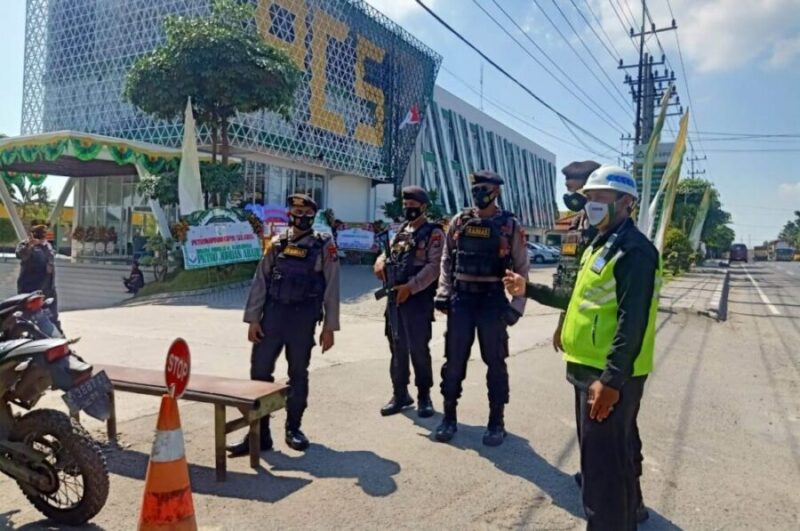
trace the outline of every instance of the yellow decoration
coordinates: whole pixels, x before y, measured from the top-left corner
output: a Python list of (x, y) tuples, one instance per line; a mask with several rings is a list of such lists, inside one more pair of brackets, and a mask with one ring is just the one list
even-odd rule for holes
[(347, 133), (343, 116), (328, 109), (326, 105), (326, 96), (327, 76), (326, 72), (327, 52), (329, 37), (342, 42), (346, 40), (348, 32), (348, 26), (342, 22), (332, 17), (321, 10), (317, 10), (314, 15), (311, 66), (312, 74), (310, 82), (310, 125), (341, 135)]
[[(306, 53), (305, 44), (307, 32), (306, 24), (307, 8), (306, 2), (302, 0), (259, 0), (256, 10), (256, 21), (258, 32), (269, 44), (286, 51), (300, 70), (305, 71), (305, 57)], [(294, 21), (293, 30), (294, 38), (292, 42), (284, 40), (269, 32), (273, 22), (270, 8), (274, 5), (280, 7), (294, 15)]]
[(384, 106), (385, 96), (383, 91), (379, 88), (365, 82), (364, 78), (365, 72), (364, 61), (370, 59), (377, 63), (382, 63), (385, 55), (385, 50), (360, 35), (357, 37), (356, 52), (355, 77), (355, 89), (356, 95), (369, 101), (375, 103), (375, 118), (374, 125), (359, 123), (356, 128), (354, 137), (358, 140), (377, 146), (382, 146), (384, 130)]

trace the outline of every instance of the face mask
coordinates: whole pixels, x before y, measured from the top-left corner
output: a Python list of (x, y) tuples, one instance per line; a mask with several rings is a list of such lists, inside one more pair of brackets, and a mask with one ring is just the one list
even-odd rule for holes
[(312, 228), (314, 219), (315, 216), (311, 215), (300, 216), (290, 215), (290, 219), (292, 226), (296, 228), (301, 231), (306, 231)]
[(616, 219), (617, 212), (616, 201), (609, 204), (591, 201), (587, 201), (584, 209), (586, 213), (589, 224), (596, 227), (601, 228), (611, 223)]
[(473, 187), (471, 190), (475, 206), (476, 206), (480, 209), (485, 209), (489, 207), (492, 203), (496, 197), (495, 192), (481, 187)]
[(422, 215), (422, 211), (421, 207), (408, 207), (404, 209), (404, 216), (407, 221), (413, 221), (417, 219)]
[(563, 200), (568, 209), (574, 212), (578, 212), (583, 209), (586, 204), (587, 200), (585, 196), (578, 192), (564, 193)]

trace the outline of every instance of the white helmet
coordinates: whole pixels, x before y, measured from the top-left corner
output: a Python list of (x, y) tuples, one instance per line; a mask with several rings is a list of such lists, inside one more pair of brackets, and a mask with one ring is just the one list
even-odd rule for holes
[(612, 190), (629, 195), (638, 200), (638, 193), (636, 183), (632, 175), (627, 171), (621, 167), (609, 165), (602, 165), (589, 176), (581, 191), (598, 190)]

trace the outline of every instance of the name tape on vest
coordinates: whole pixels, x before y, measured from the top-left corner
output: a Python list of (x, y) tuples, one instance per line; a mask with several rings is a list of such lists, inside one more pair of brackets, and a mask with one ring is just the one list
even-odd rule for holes
[(287, 256), (301, 258), (305, 258), (308, 253), (308, 249), (290, 245), (285, 248), (283, 252)]
[(491, 232), (490, 227), (468, 226), (465, 229), (465, 236), (471, 237), (486, 238), (486, 239), (490, 238)]

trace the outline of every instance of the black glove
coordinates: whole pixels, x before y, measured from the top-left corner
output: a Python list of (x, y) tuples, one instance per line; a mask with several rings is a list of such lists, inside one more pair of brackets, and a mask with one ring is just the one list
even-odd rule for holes
[(502, 318), (503, 322), (508, 326), (512, 326), (516, 324), (523, 315), (509, 304), (504, 312), (503, 311)]
[(445, 313), (449, 310), (450, 304), (449, 298), (445, 298), (435, 297), (434, 300), (434, 308), (438, 311), (444, 312)]

